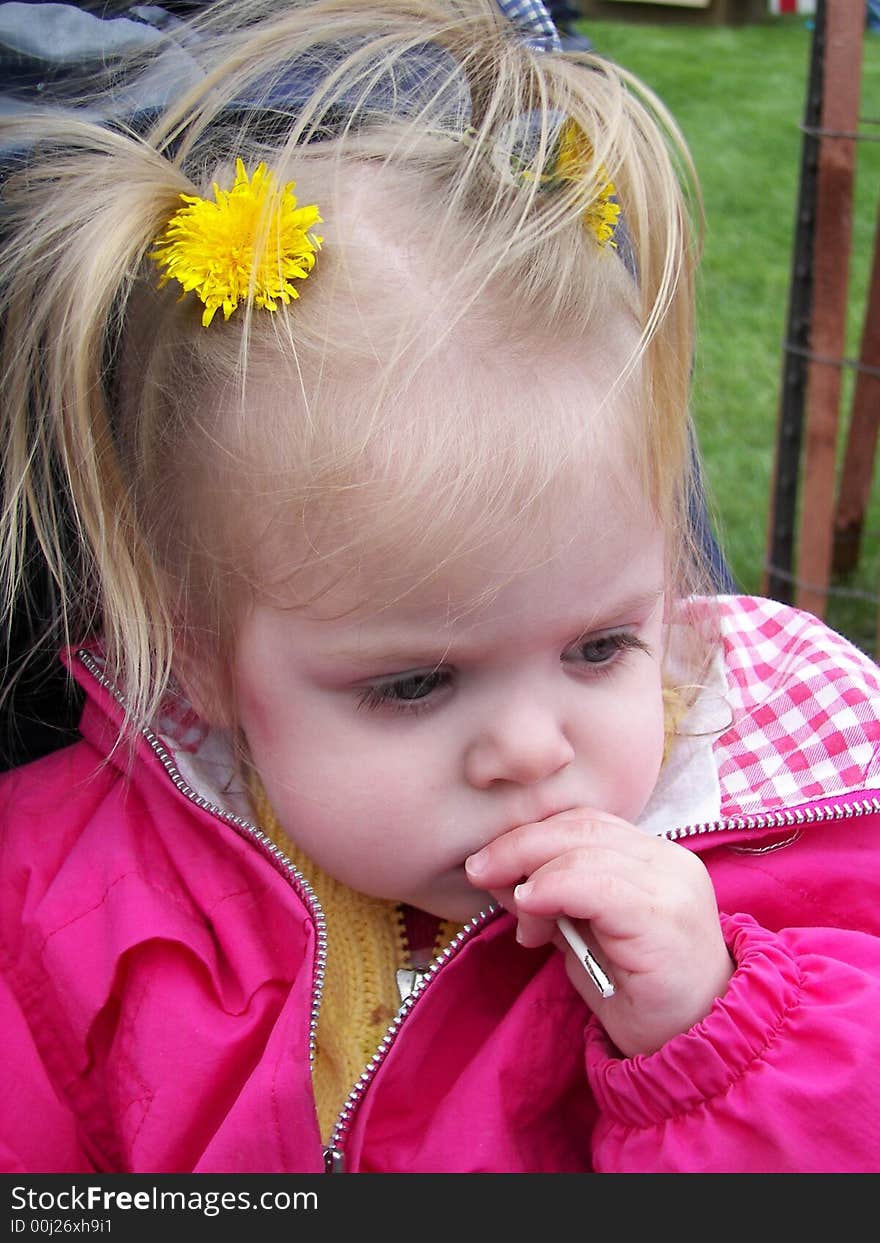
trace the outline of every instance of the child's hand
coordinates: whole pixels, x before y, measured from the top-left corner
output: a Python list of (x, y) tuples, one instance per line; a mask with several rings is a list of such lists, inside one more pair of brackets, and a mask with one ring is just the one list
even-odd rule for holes
[[(518, 918), (517, 940), (531, 948), (552, 940), (566, 953), (568, 974), (576, 989), (600, 1019), (612, 1041), (626, 1057), (654, 1052), (672, 1037), (687, 1030), (708, 1013), (715, 998), (725, 993), (734, 966), (723, 940), (714, 892), (708, 874), (698, 856), (666, 839), (651, 836), (612, 815), (585, 809), (573, 809), (507, 832), (466, 861), (469, 880), (489, 892)], [(615, 996), (603, 1000), (554, 923), (560, 915), (590, 922), (578, 928), (616, 984)]]

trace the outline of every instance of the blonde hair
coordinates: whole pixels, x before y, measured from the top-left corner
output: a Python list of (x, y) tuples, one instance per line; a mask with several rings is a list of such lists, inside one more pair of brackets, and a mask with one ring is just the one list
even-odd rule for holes
[[(530, 51), (489, 0), (305, 0), (266, 4), (218, 2), (183, 32), (197, 70), (140, 133), (120, 122), (96, 123), (68, 109), (1, 120), (2, 143), (21, 163), (5, 183), (2, 277), (3, 600), (10, 614), (25, 579), (28, 539), (35, 538), (57, 588), (59, 634), (67, 640), (100, 629), (111, 674), (122, 689), (131, 719), (153, 715), (184, 650), (221, 669), (232, 648), (236, 611), (269, 585), (273, 549), (283, 540), (293, 557), (276, 589), (296, 603), (315, 564), (357, 566), (372, 552), (417, 573), (532, 515), (560, 476), (608, 431), (562, 409), (550, 390), (536, 417), (506, 426), (503, 403), (478, 399), (466, 380), (477, 366), (497, 376), (542, 354), (551, 367), (558, 341), (585, 341), (605, 332), (616, 372), (608, 385), (638, 384), (638, 423), (614, 429), (627, 443), (636, 478), (672, 536), (671, 580), (682, 595), (699, 585), (699, 557), (690, 535), (687, 409), (693, 342), (693, 278), (700, 205), (685, 143), (660, 101), (626, 72), (597, 57)], [(203, 329), (200, 303), (172, 284), (160, 291), (150, 251), (182, 195), (230, 185), (237, 157), (252, 169), (260, 159), (322, 213), (325, 243), (299, 300), (273, 314), (247, 306)], [(583, 222), (599, 176), (613, 181), (625, 220), (616, 248), (601, 245)], [(573, 122), (589, 139), (595, 166), (580, 180), (552, 181), (561, 118)], [(146, 81), (164, 51), (160, 42), (148, 62), (128, 65), (126, 81)], [(638, 345), (619, 356), (608, 332), (627, 322)], [(435, 402), (425, 402), (425, 386), (443, 384)]]

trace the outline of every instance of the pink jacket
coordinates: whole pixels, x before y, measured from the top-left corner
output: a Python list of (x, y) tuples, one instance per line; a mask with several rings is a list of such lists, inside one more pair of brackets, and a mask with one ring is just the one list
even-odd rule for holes
[(765, 600), (722, 598), (730, 727), (706, 743), (713, 765), (697, 799), (717, 799), (717, 816), (697, 823), (670, 823), (667, 834), (701, 855), (714, 880), (728, 943), (738, 965), (727, 993), (703, 1021), (650, 1056), (621, 1059), (566, 979), (558, 951), (519, 949), (510, 916), (493, 910), (478, 918), (404, 1009), (351, 1095), (324, 1154), (310, 1086), (310, 1046), (321, 986), (323, 922), (310, 893), (280, 853), (233, 808), (221, 809), (191, 785), (195, 766), (210, 774), (214, 743), (182, 712), (142, 737), (131, 773), (121, 750), (108, 757), (119, 713), (93, 653), (72, 656), (74, 671), (88, 692), (81, 743), (6, 775), (0, 783), (0, 951), (3, 973), (0, 997), (0, 1167), (8, 1171), (315, 1172), (343, 1165), (350, 1171), (877, 1171), (880, 1166), (880, 688), (875, 665), (813, 619)]

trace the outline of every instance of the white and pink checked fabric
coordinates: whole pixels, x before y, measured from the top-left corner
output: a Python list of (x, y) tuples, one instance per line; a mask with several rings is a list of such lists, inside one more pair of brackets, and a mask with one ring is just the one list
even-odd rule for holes
[(814, 617), (769, 599), (731, 596), (719, 599), (730, 708), (733, 712), (733, 724), (715, 743), (724, 816), (747, 815), (862, 790), (870, 784), (880, 787), (880, 670), (871, 659)]

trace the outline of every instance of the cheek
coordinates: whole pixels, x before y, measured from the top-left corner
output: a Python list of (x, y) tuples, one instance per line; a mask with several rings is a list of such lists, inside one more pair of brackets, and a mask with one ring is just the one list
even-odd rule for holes
[(355, 736), (322, 735), (313, 723), (297, 742), (291, 740), (285, 757), (273, 749), (254, 755), (270, 805), (290, 840), (318, 867), (344, 885), (388, 900), (412, 900), (420, 895), (423, 905), (425, 878), (446, 867), (441, 800), (433, 796), (421, 770), (421, 757), (408, 756), (406, 749), (359, 745)]
[(662, 765), (665, 739), (662, 694), (658, 682), (656, 686), (643, 684), (631, 694), (612, 694), (606, 702), (600, 725), (595, 731), (595, 749), (593, 753), (604, 775), (606, 809), (626, 820), (635, 821), (643, 810), (654, 788)]
[(252, 757), (279, 815), (285, 817), (292, 833), (326, 832), (342, 822), (350, 839), (358, 839), (375, 831), (376, 824), (392, 827), (424, 811), (432, 789), (431, 767), (416, 744), (403, 742), (370, 725), (319, 705), (306, 713), (301, 709), (272, 713), (258, 712), (244, 725)]
[(252, 680), (241, 682), (238, 706), (240, 722), (249, 755), (276, 815), (289, 836), (298, 836), (304, 812), (312, 808), (315, 819), (329, 814), (345, 796), (341, 787), (349, 770), (340, 758), (345, 750), (345, 742), (337, 737), (320, 715), (308, 710), (308, 696), (293, 688), (289, 694), (280, 695), (278, 687)]

